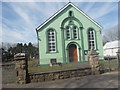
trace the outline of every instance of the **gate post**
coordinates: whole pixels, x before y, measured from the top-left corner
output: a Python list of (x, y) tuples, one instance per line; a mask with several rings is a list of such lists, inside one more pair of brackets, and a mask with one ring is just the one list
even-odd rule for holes
[(120, 48), (117, 53), (118, 65), (118, 69), (120, 72)]
[(20, 84), (26, 84), (28, 79), (28, 63), (25, 53), (19, 53), (15, 55), (14, 56), (14, 60), (16, 61), (15, 68), (17, 72), (17, 77), (16, 82)]
[(92, 72), (93, 76), (94, 74), (97, 75), (95, 74), (100, 74), (99, 60), (99, 52), (98, 54), (95, 50), (91, 50), (90, 52), (89, 50), (88, 56), (88, 60), (91, 67)]

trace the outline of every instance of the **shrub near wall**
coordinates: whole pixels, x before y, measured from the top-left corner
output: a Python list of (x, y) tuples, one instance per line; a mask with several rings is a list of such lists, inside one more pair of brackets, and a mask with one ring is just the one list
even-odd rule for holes
[(82, 68), (78, 69), (66, 70), (51, 72), (47, 72), (35, 73), (29, 73), (30, 82), (40, 82), (49, 81), (63, 79), (71, 78), (75, 77), (79, 77), (89, 75), (91, 75), (91, 68)]

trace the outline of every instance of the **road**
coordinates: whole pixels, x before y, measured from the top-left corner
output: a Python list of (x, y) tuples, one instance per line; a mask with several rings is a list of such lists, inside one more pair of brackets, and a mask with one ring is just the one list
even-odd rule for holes
[(3, 87), (8, 88), (118, 88), (118, 72), (109, 72), (111, 73), (107, 73), (99, 75), (93, 75), (80, 77), (72, 78), (61, 80), (51, 81), (47, 82), (31, 83), (23, 85), (13, 84), (7, 84), (3, 85)]

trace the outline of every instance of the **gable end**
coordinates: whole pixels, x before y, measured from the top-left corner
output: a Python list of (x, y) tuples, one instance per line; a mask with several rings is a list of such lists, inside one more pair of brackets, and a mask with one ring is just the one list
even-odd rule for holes
[(35, 29), (37, 30), (35, 31), (39, 30), (50, 21), (61, 12), (66, 8), (71, 5), (73, 7), (77, 10), (83, 15), (87, 18), (97, 26), (101, 29), (103, 29), (103, 27), (101, 26), (91, 18), (81, 10), (76, 6), (72, 3), (70, 2), (67, 4), (53, 15), (43, 23)]

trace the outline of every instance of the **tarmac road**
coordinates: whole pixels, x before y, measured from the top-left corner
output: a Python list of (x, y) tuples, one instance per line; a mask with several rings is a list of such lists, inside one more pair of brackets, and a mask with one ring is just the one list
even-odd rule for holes
[(3, 88), (118, 88), (118, 72), (109, 72), (111, 73), (107, 73), (99, 75), (93, 75), (81, 77), (72, 78), (61, 80), (51, 81), (47, 82), (31, 83), (23, 85), (13, 84), (5, 84), (4, 83)]

